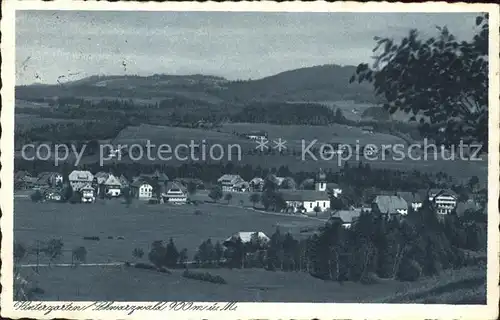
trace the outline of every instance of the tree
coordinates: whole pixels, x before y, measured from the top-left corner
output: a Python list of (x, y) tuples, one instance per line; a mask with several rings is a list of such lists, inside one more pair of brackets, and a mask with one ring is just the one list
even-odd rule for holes
[(188, 194), (193, 195), (197, 192), (197, 186), (195, 182), (191, 181), (190, 180), (187, 184), (187, 188)]
[(226, 195), (225, 193), (224, 200), (228, 201), (227, 202), (228, 205), (232, 199), (233, 195), (232, 197), (232, 194), (228, 193)]
[(317, 214), (321, 212), (321, 208), (319, 206), (315, 206), (313, 209), (317, 217), (319, 215)]
[(45, 253), (49, 258), (49, 264), (54, 260), (58, 259), (63, 254), (62, 249), (64, 245), (61, 239), (51, 239), (47, 244), (43, 251), (45, 252)]
[(186, 267), (187, 267), (187, 263), (186, 265), (188, 258), (188, 252), (186, 248), (183, 248), (179, 253), (178, 261), (181, 266)]
[(129, 207), (130, 205), (133, 201), (133, 197), (131, 193), (131, 191), (129, 187), (125, 187), (122, 192), (123, 192), (123, 198), (124, 196), (126, 206)]
[(260, 198), (260, 194), (256, 193), (252, 193), (249, 197), (250, 202), (252, 202), (254, 209), (256, 205), (256, 203), (260, 202), (261, 196)]
[(149, 251), (148, 257), (149, 261), (157, 267), (160, 267), (164, 265), (165, 261), (166, 253), (166, 249), (163, 244), (163, 241), (159, 240), (157, 240), (152, 243), (150, 253)]
[(69, 202), (73, 204), (80, 203), (81, 203), (82, 196), (80, 191), (74, 191), (73, 193), (72, 191), (71, 199), (70, 197)]
[(26, 256), (27, 252), (27, 251), (24, 245), (20, 243), (16, 242), (15, 241), (13, 251), (14, 261), (16, 264)]
[(133, 257), (137, 259), (141, 259), (144, 255), (144, 250), (140, 248), (135, 248), (132, 253)]
[(384, 107), (392, 113), (399, 110), (413, 114), (411, 120), (417, 121), (416, 116), (424, 116), (419, 121), (422, 135), (447, 145), (458, 144), (462, 139), (466, 144), (479, 143), (487, 151), (488, 122), (488, 15), (476, 17), (478, 32), (470, 42), (456, 40), (446, 27), (438, 28), (439, 34), (437, 38), (421, 39), (417, 30), (413, 30), (398, 44), (393, 39), (376, 37), (377, 44), (373, 51), (377, 53), (372, 67), (365, 63), (358, 65), (356, 72), (349, 81), (368, 82), (374, 84), (375, 94), (386, 101)]
[(165, 265), (169, 267), (176, 267), (178, 262), (179, 256), (179, 252), (175, 245), (175, 244), (172, 238), (170, 238), (169, 241), (166, 246)]
[(215, 202), (219, 201), (223, 196), (222, 189), (220, 186), (215, 186), (215, 187), (211, 189), (209, 193), (209, 197)]
[(86, 260), (87, 255), (87, 251), (85, 247), (81, 246), (74, 249), (73, 248), (72, 255), (72, 264), (75, 265), (76, 265), (77, 261), (79, 263), (84, 263)]
[(472, 176), (469, 180), (467, 184), (471, 190), (475, 190), (474, 189), (477, 185), (479, 182), (479, 178), (476, 176)]
[(31, 200), (34, 202), (38, 202), (42, 201), (43, 197), (42, 193), (38, 190), (35, 191), (35, 192), (30, 195)]

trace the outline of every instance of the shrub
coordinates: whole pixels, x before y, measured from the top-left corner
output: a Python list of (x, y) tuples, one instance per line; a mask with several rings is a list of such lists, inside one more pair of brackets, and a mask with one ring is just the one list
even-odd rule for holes
[(135, 266), (135, 268), (150, 270), (157, 270), (157, 266), (156, 268), (154, 265), (143, 263), (136, 263)]
[(131, 263), (127, 261), (123, 264), (127, 267), (130, 267), (131, 265)]
[(368, 272), (363, 276), (361, 277), (360, 281), (362, 284), (369, 285), (376, 284), (380, 282), (380, 278), (374, 273), (372, 272)]
[(157, 269), (157, 271), (162, 273), (171, 274), (171, 273), (172, 272), (167, 269), (163, 267), (161, 267)]
[(86, 240), (100, 241), (100, 237), (96, 236), (84, 236), (83, 239)]
[(203, 273), (204, 272), (194, 272), (186, 270), (183, 273), (183, 277), (187, 278), (192, 279), (209, 282), (219, 284), (225, 284), (227, 283), (223, 277), (216, 275), (214, 276), (207, 272)]
[(203, 215), (203, 212), (200, 210), (195, 210), (194, 213), (194, 215), (199, 215), (197, 216), (202, 215)]
[(34, 202), (38, 202), (42, 201), (43, 197), (42, 193), (38, 190), (36, 191), (30, 195), (31, 200)]
[(419, 279), (419, 278), (422, 274), (422, 270), (421, 266), (414, 260), (406, 259), (401, 262), (397, 275), (397, 278), (402, 281), (415, 281)]

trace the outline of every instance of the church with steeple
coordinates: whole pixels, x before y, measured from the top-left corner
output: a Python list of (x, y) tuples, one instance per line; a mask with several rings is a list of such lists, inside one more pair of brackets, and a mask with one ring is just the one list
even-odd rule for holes
[(326, 175), (321, 168), (315, 178), (315, 190), (317, 191), (326, 192), (327, 187), (326, 180)]

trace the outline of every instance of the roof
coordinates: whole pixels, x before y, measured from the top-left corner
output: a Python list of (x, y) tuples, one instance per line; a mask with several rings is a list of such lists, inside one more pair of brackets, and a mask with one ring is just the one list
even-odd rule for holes
[(259, 131), (253, 131), (245, 133), (244, 135), (251, 136), (262, 136), (267, 137), (267, 132), (266, 132), (262, 130), (257, 130)]
[(421, 195), (415, 192), (397, 192), (396, 194), (401, 197), (408, 203), (421, 203), (422, 201)]
[(259, 177), (257, 177), (253, 178), (250, 182), (252, 184), (260, 184), (264, 183), (264, 179), (263, 179)]
[(433, 197), (437, 195), (437, 194), (453, 196), (453, 197), (457, 197), (457, 194), (453, 191), (449, 189), (445, 189), (433, 188), (428, 191), (428, 195)]
[(355, 210), (340, 210), (335, 212), (331, 217), (334, 218), (339, 218), (344, 223), (351, 223), (359, 217), (362, 211), (361, 209), (357, 209)]
[(95, 190), (92, 186), (91, 184), (86, 184), (79, 189), (81, 190), (92, 190), (96, 191)]
[(229, 174), (224, 174), (216, 181), (220, 182), (225, 181), (232, 183), (235, 183), (241, 180), (242, 182), (243, 180), (239, 175)]
[(314, 201), (329, 200), (329, 198), (328, 193), (324, 192), (325, 191), (305, 190), (284, 190), (279, 192), (283, 193), (282, 194), (284, 200), (287, 201)]
[(327, 189), (340, 189), (340, 186), (336, 183), (327, 183), (326, 186)]
[(137, 179), (133, 179), (135, 180), (131, 183), (130, 184), (131, 187), (136, 187), (138, 188), (143, 185), (147, 185), (152, 186), (144, 179), (141, 178)]
[(90, 171), (86, 171), (74, 170), (69, 175), (69, 180), (72, 181), (83, 181), (92, 182), (93, 178), (93, 176), (91, 172)]
[(121, 186), (121, 183), (119, 179), (113, 175), (111, 174), (109, 174), (108, 177), (104, 183), (106, 185), (110, 185), (114, 186), (116, 185)]
[(160, 172), (157, 170), (155, 170), (155, 172), (151, 174), (141, 174), (141, 177), (148, 178), (152, 178), (156, 179), (161, 182), (165, 182), (170, 180), (168, 176), (162, 172)]
[(30, 177), (31, 175), (26, 171), (20, 170), (22, 171), (17, 171), (14, 176), (14, 179), (17, 180), (24, 179), (26, 177)]
[(168, 193), (176, 193), (185, 195), (186, 191), (183, 185), (179, 183), (173, 182), (168, 182), (165, 188), (165, 191)]
[(374, 200), (374, 204), (376, 204), (381, 213), (387, 213), (391, 214), (393, 213), (397, 213), (398, 210), (406, 210), (408, 209), (408, 205), (406, 201), (401, 197), (397, 196), (393, 196), (379, 195)]
[(262, 232), (258, 232), (252, 231), (254, 232), (239, 232), (234, 234), (230, 237), (225, 240), (227, 242), (233, 241), (238, 239), (239, 237), (243, 243), (247, 243), (251, 241), (252, 237), (253, 234), (257, 233), (259, 238), (265, 241), (269, 241), (270, 240), (269, 237)]
[(47, 184), (49, 183), (51, 178), (57, 175), (59, 175), (59, 173), (55, 172), (41, 172), (37, 177), (37, 181), (35, 181), (39, 184)]

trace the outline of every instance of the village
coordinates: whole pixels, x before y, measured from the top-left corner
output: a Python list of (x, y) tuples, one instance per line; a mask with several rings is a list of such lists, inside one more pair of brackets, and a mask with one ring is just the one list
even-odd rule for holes
[(321, 169), (316, 175), (297, 184), (292, 177), (281, 177), (271, 174), (266, 177), (256, 177), (247, 182), (239, 174), (224, 174), (214, 182), (207, 182), (194, 178), (183, 178), (171, 179), (164, 173), (157, 170), (149, 174), (142, 174), (129, 180), (124, 175), (116, 176), (111, 173), (101, 171), (94, 174), (84, 170), (74, 170), (64, 179), (62, 174), (57, 172), (43, 172), (34, 177), (25, 171), (18, 171), (15, 175), (15, 189), (36, 202), (64, 202), (93, 204), (100, 199), (124, 199), (129, 202), (135, 199), (152, 204), (184, 205), (196, 202), (191, 196), (205, 192), (208, 197), (206, 201), (216, 202), (223, 199), (228, 202), (237, 197), (243, 203), (242, 197), (246, 197), (256, 209), (256, 204), (263, 201), (263, 192), (267, 189), (271, 188), (280, 195), (281, 206), (273, 207), (273, 211), (300, 216), (325, 217), (329, 219), (339, 218), (345, 227), (350, 227), (363, 211), (369, 212), (374, 208), (390, 217), (403, 217), (408, 214), (409, 210), (418, 211), (426, 200), (433, 203), (437, 216), (444, 216), (454, 212), (462, 216), (467, 210), (477, 211), (481, 209), (480, 204), (471, 197), (461, 202), (456, 192), (445, 188), (433, 188), (414, 192), (381, 190), (368, 201), (358, 207), (344, 205), (343, 196), (343, 188), (336, 183), (326, 181), (326, 174)]

